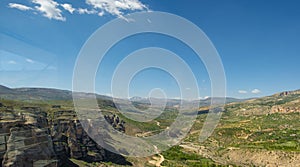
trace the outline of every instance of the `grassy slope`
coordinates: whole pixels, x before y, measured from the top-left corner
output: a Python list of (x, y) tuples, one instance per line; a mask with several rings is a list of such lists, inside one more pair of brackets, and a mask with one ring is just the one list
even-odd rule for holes
[[(283, 152), (287, 154), (294, 154), (299, 155), (300, 151), (300, 112), (282, 113), (269, 113), (273, 105), (289, 107), (295, 107), (300, 106), (300, 94), (292, 94), (284, 97), (272, 96), (254, 100), (250, 100), (245, 102), (228, 104), (225, 108), (226, 110), (213, 134), (203, 143), (198, 143), (198, 137), (200, 133), (199, 128), (200, 130), (207, 115), (199, 115), (196, 122), (189, 135), (185, 138), (184, 143), (192, 143), (201, 146), (205, 146), (208, 150), (212, 150), (209, 154), (218, 157), (217, 159), (221, 159), (220, 157), (224, 158), (225, 153), (228, 153), (228, 150), (236, 149), (240, 149), (254, 152), (258, 150), (267, 151), (275, 151)], [(219, 162), (227, 163), (221, 160)]]

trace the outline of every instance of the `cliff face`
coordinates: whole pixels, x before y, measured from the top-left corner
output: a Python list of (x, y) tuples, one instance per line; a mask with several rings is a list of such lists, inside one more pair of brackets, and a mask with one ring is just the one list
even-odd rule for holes
[(290, 95), (295, 95), (300, 94), (300, 90), (296, 90), (294, 91), (288, 91), (282, 92), (278, 94), (276, 94), (277, 96), (282, 97)]
[[(37, 107), (22, 107), (21, 110), (15, 111), (12, 109), (8, 109), (1, 103), (0, 122), (0, 159), (2, 162), (2, 166), (6, 167), (19, 166), (77, 166), (70, 161), (69, 158), (79, 159), (92, 162), (97, 162), (105, 160), (107, 157), (111, 158), (112, 154), (106, 151), (89, 137), (82, 127), (76, 117), (75, 112), (60, 110), (49, 115)], [(121, 131), (125, 131), (124, 127), (118, 117), (118, 121), (117, 125), (112, 119), (112, 124)]]
[(27, 125), (23, 125), (21, 126), (19, 125), (10, 129), (10, 134), (7, 143), (7, 148), (6, 152), (3, 157), (2, 166), (33, 166), (34, 163), (40, 163), (44, 161), (43, 166), (49, 165), (53, 166), (57, 166), (57, 162), (56, 160), (50, 135), (48, 133), (47, 129), (40, 129), (33, 126)]
[(59, 157), (68, 157), (76, 159), (85, 159), (89, 161), (102, 161), (105, 157), (105, 151), (90, 138), (84, 130), (79, 122), (76, 117), (75, 113), (72, 111), (58, 111), (60, 112), (55, 112), (50, 124), (51, 128), (51, 134), (54, 145), (54, 149), (56, 153)]
[[(0, 158), (2, 161), (2, 166), (32, 166), (35, 164), (40, 164), (40, 166), (57, 166), (57, 162), (55, 153), (53, 149), (53, 145), (48, 126), (47, 114), (45, 112), (41, 112), (40, 109), (36, 108), (35, 109), (31, 108), (26, 111), (24, 107), (24, 114), (20, 112), (16, 112), (11, 108), (5, 108), (0, 114), (0, 127), (1, 151)], [(2, 106), (2, 108), (6, 106)]]

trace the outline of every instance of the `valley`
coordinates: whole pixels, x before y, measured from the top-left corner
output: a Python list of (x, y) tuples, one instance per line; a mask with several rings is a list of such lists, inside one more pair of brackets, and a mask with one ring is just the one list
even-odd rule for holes
[[(140, 158), (121, 156), (106, 150), (100, 146), (89, 137), (81, 126), (87, 122), (80, 122), (74, 110), (73, 103), (70, 97), (53, 99), (55, 96), (60, 97), (60, 91), (56, 90), (55, 95), (51, 97), (44, 95), (47, 99), (42, 99), (40, 94), (26, 94), (33, 96), (28, 100), (21, 98), (10, 98), (4, 91), (13, 91), (9, 89), (1, 89), (0, 100), (0, 158), (3, 166), (131, 166), (271, 166), (296, 166), (300, 164), (300, 91), (282, 92), (271, 96), (254, 99), (230, 101), (226, 104), (219, 123), (211, 136), (203, 142), (199, 143), (199, 134), (207, 116), (208, 107), (205, 102), (197, 111), (197, 118), (188, 135), (177, 145), (159, 154), (148, 157)], [(176, 118), (178, 113), (176, 101), (172, 101), (172, 105), (168, 105), (160, 116), (151, 121), (142, 123), (127, 118), (118, 111), (109, 97), (96, 96), (100, 111), (112, 127), (124, 134), (143, 138), (157, 134), (168, 128)], [(147, 108), (149, 104), (139, 99), (134, 102), (141, 108)]]

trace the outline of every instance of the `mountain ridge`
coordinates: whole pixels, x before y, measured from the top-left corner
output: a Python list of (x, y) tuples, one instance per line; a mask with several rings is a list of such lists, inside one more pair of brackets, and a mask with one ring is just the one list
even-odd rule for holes
[[(11, 88), (1, 85), (0, 86), (0, 98), (16, 100), (64, 100), (68, 100), (72, 99), (72, 91), (68, 90), (64, 90), (55, 88), (43, 88), (27, 87), (15, 88)], [(107, 99), (111, 100), (113, 97), (102, 95), (95, 93), (76, 92), (77, 95), (84, 97), (89, 97), (92, 95), (96, 95), (97, 98), (106, 99)], [(135, 96), (131, 98), (128, 100), (135, 102), (147, 103), (149, 100), (148, 98), (138, 97), (140, 96)], [(227, 103), (234, 102), (242, 101), (246, 99), (241, 99), (230, 97), (226, 97)], [(205, 103), (203, 104), (208, 104), (208, 101), (210, 104), (211, 98), (210, 96), (209, 98), (204, 99), (200, 99), (198, 100)], [(173, 99), (171, 98), (167, 101), (173, 103), (177, 103), (181, 101), (181, 99)], [(15, 95), (19, 95), (16, 98)], [(216, 97), (217, 100), (220, 97)]]
[[(0, 98), (6, 99), (19, 100), (68, 100), (72, 99), (72, 91), (70, 90), (66, 90), (54, 88), (50, 88), (28, 87), (12, 88), (2, 85), (0, 85)], [(295, 90), (279, 92), (269, 96), (260, 97), (256, 98), (249, 98), (243, 99), (231, 97), (226, 97), (226, 103), (238, 102), (269, 97), (278, 96), (285, 96), (289, 94), (300, 94), (300, 89)], [(89, 98), (94, 95), (98, 98), (102, 99), (111, 100), (114, 98), (112, 97), (95, 93), (76, 92), (76, 95), (80, 96), (84, 98)], [(135, 96), (128, 99), (133, 102), (145, 103), (149, 103), (149, 98), (139, 97), (140, 96)], [(211, 97), (207, 97), (209, 98), (195, 100), (193, 101), (198, 101), (204, 105), (210, 105), (211, 99)], [(180, 99), (174, 99), (170, 98), (169, 100), (168, 98), (168, 103), (178, 103), (182, 100)], [(221, 98), (219, 97), (215, 97), (215, 99), (219, 100)]]

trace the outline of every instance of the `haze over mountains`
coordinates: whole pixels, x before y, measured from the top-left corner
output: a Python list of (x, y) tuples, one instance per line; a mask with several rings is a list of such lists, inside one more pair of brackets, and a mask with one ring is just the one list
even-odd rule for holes
[[(68, 100), (72, 99), (72, 91), (67, 90), (63, 90), (51, 88), (11, 88), (1, 85), (0, 86), (0, 98), (16, 100), (22, 100), (26, 101), (35, 100)], [(146, 103), (150, 103), (150, 99), (148, 98), (141, 97), (137, 96), (135, 96), (129, 99), (131, 102)], [(84, 98), (89, 98), (93, 97), (94, 93), (82, 93), (76, 92), (76, 95), (81, 97)], [(174, 105), (179, 104), (181, 100), (179, 99), (167, 99), (167, 105)], [(226, 103), (237, 102), (245, 100), (246, 99), (239, 99), (230, 97), (226, 97)], [(210, 97), (203, 99), (200, 100), (201, 104), (201, 106), (210, 105), (211, 101)], [(110, 100), (113, 98), (108, 96), (96, 94), (97, 98)], [(217, 97), (216, 97), (215, 100), (222, 99)]]
[[(8, 99), (21, 100), (26, 100), (24, 101), (31, 100), (68, 100), (72, 99), (72, 91), (49, 88), (11, 88), (4, 86), (0, 85), (0, 98)], [(84, 98), (88, 98), (95, 94), (89, 93), (79, 93), (79, 92), (75, 94)], [(96, 94), (97, 98), (107, 99), (111, 99), (111, 97), (101, 95), (97, 95)]]

